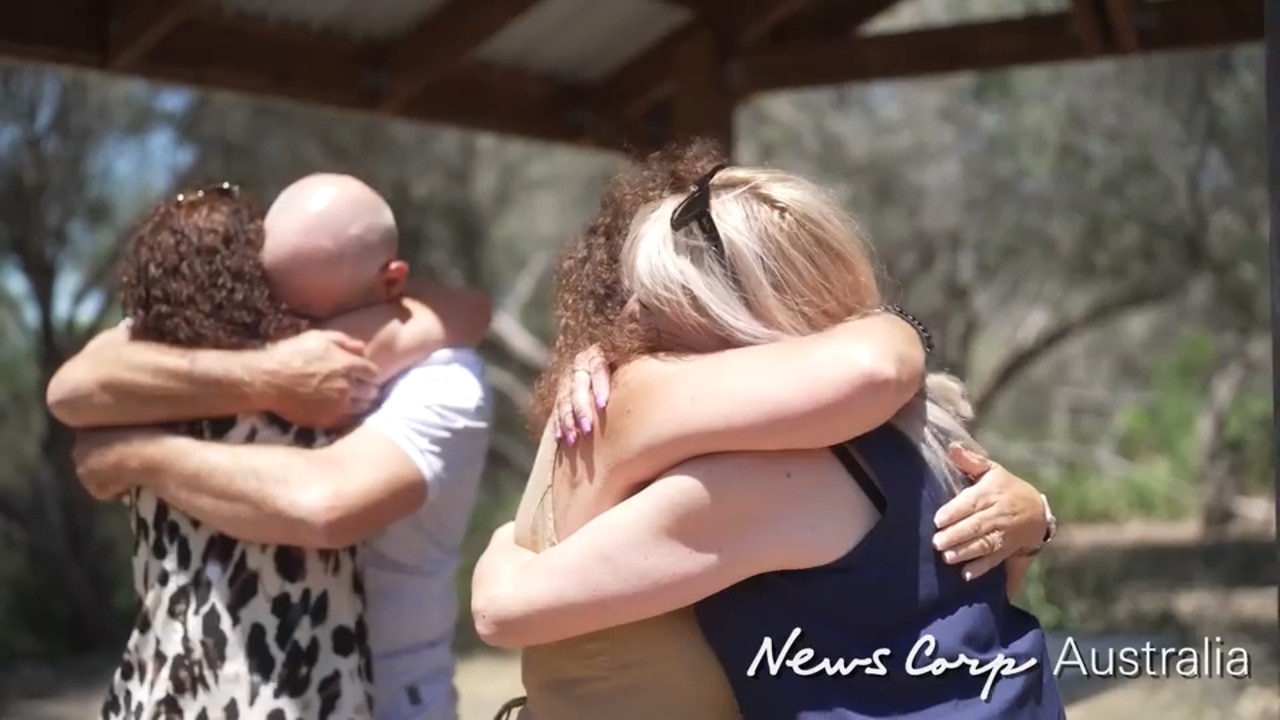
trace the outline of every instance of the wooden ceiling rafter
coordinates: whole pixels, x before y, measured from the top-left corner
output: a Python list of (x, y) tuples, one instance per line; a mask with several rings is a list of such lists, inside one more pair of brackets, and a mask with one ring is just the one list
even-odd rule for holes
[[(197, 1), (194, 12), (163, 34), (158, 32), (144, 45), (138, 44), (126, 72), (149, 79), (246, 93), (406, 119), (461, 126), (555, 142), (587, 144), (620, 149), (597, 140), (572, 121), (558, 101), (565, 91), (559, 83), (531, 73), (468, 60), (456, 64), (449, 72), (432, 80), (418, 95), (393, 113), (379, 109), (382, 93), (376, 77), (383, 46), (330, 33), (321, 33), (295, 24), (274, 22), (243, 14), (228, 14)], [(0, 55), (100, 69), (111, 69), (98, 24), (88, 15), (58, 16), (25, 3), (17, 3), (0, 13)]]
[(811, 7), (778, 27), (774, 34), (776, 41), (784, 42), (813, 39), (838, 39), (857, 35), (865, 25), (905, 0), (861, 0), (857, 2), (846, 2), (839, 0), (828, 0), (822, 3), (813, 3)]
[(730, 46), (736, 48), (750, 46), (764, 39), (768, 33), (796, 15), (809, 5), (809, 0), (721, 0), (720, 5), (723, 9), (725, 28)]
[(1086, 52), (1091, 54), (1100, 53), (1110, 44), (1110, 31), (1108, 27), (1108, 19), (1101, 5), (1101, 0), (1071, 0), (1071, 11), (1075, 32)]
[[(1073, 11), (839, 40), (796, 42), (767, 46), (744, 55), (738, 62), (745, 90), (751, 92), (992, 69), (1111, 56), (1126, 52), (1116, 44), (1088, 52), (1078, 34), (1078, 17)], [(1145, 50), (1179, 50), (1258, 40), (1262, 37), (1263, 11), (1258, 0), (1172, 0), (1143, 7), (1143, 22), (1136, 27), (1138, 46)]]
[[(474, 57), (484, 43), (534, 5), (538, 0), (454, 0), (396, 41), (373, 42), (244, 13), (228, 13), (211, 0), (112, 0), (105, 16), (83, 0), (43, 0), (37, 3), (5, 3), (0, 12), (0, 55), (122, 72), (158, 80), (264, 95), (356, 111), (611, 149), (647, 150), (670, 139), (678, 130), (717, 125), (712, 114), (753, 92), (997, 68), (1254, 41), (1262, 37), (1262, 12), (1259, 0), (1070, 0), (1071, 11), (869, 36), (857, 30), (901, 0), (826, 0), (665, 0), (692, 10), (695, 18), (596, 84), (564, 83), (530, 71), (487, 63)], [(697, 81), (684, 83), (676, 109), (676, 74), (697, 59)], [(699, 109), (689, 103), (715, 89), (716, 100)]]
[(126, 71), (165, 37), (191, 18), (200, 10), (203, 0), (115, 0), (111, 6), (105, 66), (108, 70)]
[(718, 4), (721, 0), (662, 0), (668, 4), (683, 8), (697, 14), (705, 11), (708, 7)]
[(806, 0), (702, 0), (702, 13), (690, 23), (670, 34), (602, 81), (592, 103), (594, 108), (628, 118), (639, 118), (674, 87), (675, 59), (690, 42), (696, 42), (697, 35), (709, 29), (735, 46), (747, 45), (758, 40), (773, 27), (801, 8)]
[(1136, 0), (1105, 0), (1105, 13), (1107, 18), (1111, 39), (1117, 51), (1121, 53), (1134, 53), (1140, 50), (1140, 36), (1135, 18), (1136, 10)]
[(448, 4), (425, 19), (386, 49), (387, 91), (379, 106), (381, 111), (394, 112), (402, 109), (435, 80), (442, 78), (490, 38), (536, 4), (539, 0), (489, 0), (483, 3), (472, 0), (451, 0)]

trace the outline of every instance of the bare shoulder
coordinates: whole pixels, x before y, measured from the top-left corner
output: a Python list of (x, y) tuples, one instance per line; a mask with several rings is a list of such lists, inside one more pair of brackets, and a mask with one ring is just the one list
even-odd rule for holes
[(665, 356), (643, 356), (632, 360), (613, 371), (611, 381), (611, 394), (610, 407), (617, 405), (649, 407), (673, 400), (673, 393), (683, 397), (705, 380), (699, 374), (690, 372), (699, 357)]
[(683, 362), (677, 358), (652, 356), (641, 356), (630, 361), (613, 372), (612, 379), (614, 388), (621, 389), (630, 386), (644, 386), (667, 379)]

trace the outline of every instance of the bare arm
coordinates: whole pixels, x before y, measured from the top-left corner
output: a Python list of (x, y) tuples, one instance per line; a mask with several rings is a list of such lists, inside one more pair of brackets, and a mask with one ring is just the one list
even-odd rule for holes
[(78, 453), (78, 474), (100, 496), (115, 496), (124, 488), (121, 479), (150, 489), (194, 517), (234, 537), (254, 542), (328, 548), (344, 547), (412, 512), (426, 499), (426, 486), (418, 469), (396, 445), (375, 430), (359, 428), (330, 446), (313, 450), (284, 446), (252, 445), (233, 446), (181, 436), (129, 431), (108, 431), (113, 435)]
[(407, 294), (430, 309), (439, 319), (444, 335), (443, 346), (448, 347), (475, 347), (488, 334), (493, 315), (492, 304), (487, 294), (477, 288), (448, 286), (425, 280), (410, 280), (407, 286)]
[[(381, 383), (441, 346), (474, 344), (487, 328), (489, 307), (482, 295), (471, 290), (454, 290), (428, 284), (413, 290), (451, 309), (443, 317), (416, 299), (364, 308), (336, 318), (326, 325), (363, 344), (310, 347), (309, 354), (272, 353), (270, 349), (237, 352), (175, 348), (153, 343), (131, 341), (122, 326), (103, 332), (58, 370), (47, 389), (47, 404), (56, 418), (76, 428), (146, 424), (271, 410), (299, 423), (328, 426), (350, 416), (376, 395), (370, 387), (356, 397), (347, 397), (358, 380)], [(355, 362), (333, 350), (361, 351), (372, 364)], [(323, 390), (335, 396), (329, 404)]]
[(46, 401), (54, 417), (73, 427), (104, 426), (166, 421), (201, 416), (213, 417), (265, 410), (269, 401), (267, 384), (262, 381), (267, 372), (267, 358), (260, 352), (189, 351), (151, 343), (131, 342), (128, 329), (123, 324), (101, 332), (56, 372), (47, 389)]
[(740, 450), (810, 449), (829, 446), (864, 433), (886, 422), (921, 389), (925, 370), (925, 352), (915, 328), (888, 312), (851, 320), (814, 336), (674, 360), (641, 359), (620, 369), (609, 404), (620, 409), (602, 418), (601, 440), (594, 449), (599, 474), (623, 494), (687, 458), (711, 453)]
[[(498, 530), (478, 563), (471, 581), (471, 610), (480, 639), (499, 647), (523, 647), (551, 642), (649, 618), (689, 605), (756, 574), (804, 565), (806, 548), (806, 529), (828, 521), (818, 503), (803, 497), (812, 475), (781, 484), (768, 477), (767, 461), (752, 461), (743, 456), (717, 456), (688, 462), (541, 553), (516, 546), (510, 524)], [(808, 515), (807, 510), (819, 511), (819, 521)]]
[(323, 323), (324, 328), (341, 332), (365, 343), (364, 356), (378, 367), (377, 382), (381, 383), (399, 374), (436, 349), (443, 347), (472, 347), (479, 343), (487, 332), (492, 320), (492, 307), (487, 295), (476, 289), (449, 287), (426, 281), (411, 281), (408, 288), (410, 296), (401, 302), (373, 306), (349, 312)]
[(225, 533), (249, 541), (320, 547), (343, 547), (359, 541), (420, 507), (434, 483), (445, 482), (454, 463), (478, 468), (487, 449), (488, 427), (485, 396), (478, 370), (455, 364), (418, 366), (396, 381), (383, 405), (357, 429), (327, 447), (313, 450), (282, 446), (228, 445), (144, 430), (90, 431), (81, 435), (76, 448), (77, 477), (96, 498), (114, 497), (135, 484), (150, 488), (167, 501)]
[[(652, 617), (692, 604), (746, 578), (768, 571), (818, 566), (836, 560), (859, 536), (858, 522), (851, 522), (848, 504), (832, 500), (831, 487), (848, 480), (832, 473), (809, 472), (783, 458), (743, 455), (700, 458), (683, 465), (539, 554), (516, 546), (510, 524), (498, 530), (476, 566), (472, 581), (472, 612), (479, 636), (492, 646), (517, 647), (546, 643)], [(794, 469), (794, 482), (778, 483), (772, 474)]]

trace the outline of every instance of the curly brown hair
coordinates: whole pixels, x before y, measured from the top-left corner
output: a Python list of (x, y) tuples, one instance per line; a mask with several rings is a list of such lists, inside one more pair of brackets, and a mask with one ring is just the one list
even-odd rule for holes
[(555, 276), (554, 312), (556, 337), (550, 361), (537, 380), (528, 414), (532, 431), (539, 434), (551, 414), (559, 379), (570, 369), (577, 354), (593, 345), (600, 345), (608, 361), (615, 367), (636, 354), (642, 341), (634, 325), (621, 321), (629, 297), (622, 285), (620, 266), (622, 249), (632, 220), (643, 206), (692, 186), (699, 177), (727, 158), (719, 145), (709, 140), (699, 139), (670, 146), (650, 155), (643, 162), (624, 166), (606, 183), (597, 214), (584, 233), (562, 247)]
[(260, 255), (264, 237), (262, 209), (233, 187), (224, 185), (161, 202), (145, 217), (129, 237), (119, 270), (120, 298), (125, 315), (131, 322), (132, 337), (174, 345), (219, 349), (245, 349), (293, 335), (308, 328), (308, 323), (273, 294)]

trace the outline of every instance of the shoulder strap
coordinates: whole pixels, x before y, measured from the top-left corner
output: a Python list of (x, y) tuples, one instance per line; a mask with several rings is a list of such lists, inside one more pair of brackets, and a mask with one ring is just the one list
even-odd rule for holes
[(850, 447), (851, 442), (830, 447), (833, 453), (842, 465), (858, 484), (882, 516), (886, 513), (888, 504), (884, 492), (852, 451)]

